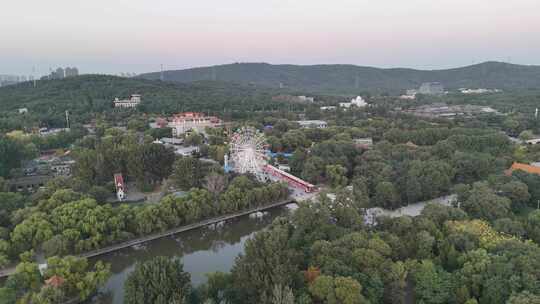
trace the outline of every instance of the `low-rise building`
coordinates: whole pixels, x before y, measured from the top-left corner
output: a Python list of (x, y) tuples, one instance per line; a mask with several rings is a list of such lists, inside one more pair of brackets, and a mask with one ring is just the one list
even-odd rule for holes
[(338, 108), (335, 106), (322, 106), (321, 108), (320, 106), (320, 110), (325, 111), (334, 110)]
[(33, 175), (31, 176), (26, 176), (10, 179), (8, 182), (9, 190), (15, 192), (34, 192), (45, 186), (45, 185), (52, 177), (48, 175)]
[(173, 136), (178, 137), (187, 132), (192, 130), (200, 133), (204, 133), (206, 127), (210, 127), (210, 128), (222, 126), (223, 122), (215, 116), (208, 116), (203, 113), (193, 112), (183, 112), (185, 113), (176, 114), (168, 124), (168, 127), (172, 128), (172, 132)]
[(302, 102), (314, 103), (315, 101), (314, 97), (302, 96), (297, 96), (298, 99)]
[(522, 163), (514, 162), (511, 167), (507, 170), (505, 172), (506, 175), (511, 176), (513, 171), (519, 170), (532, 174), (540, 175), (540, 167)]
[(190, 146), (186, 147), (176, 147), (175, 150), (175, 154), (178, 155), (186, 157), (191, 156), (199, 152), (199, 147), (197, 146)]
[(282, 95), (273, 96), (272, 99), (274, 101), (295, 102), (304, 103), (314, 103), (315, 101), (314, 97), (303, 96), (299, 96), (287, 95), (282, 94)]
[(444, 86), (439, 82), (427, 82), (422, 84), (418, 90), (418, 93), (428, 95), (440, 95), (444, 94)]
[(406, 93), (405, 95), (411, 96), (415, 96), (418, 92), (418, 90), (416, 89), (408, 89), (407, 91), (406, 89)]
[(326, 121), (320, 120), (305, 120), (296, 122), (303, 128), (321, 128), (319, 129), (327, 128), (328, 125)]
[(278, 164), (277, 168), (280, 170), (287, 172), (290, 172), (291, 170), (290, 166), (288, 165), (282, 164)]
[(359, 108), (365, 107), (368, 105), (365, 101), (361, 96), (356, 96), (358, 97), (354, 98), (349, 102), (345, 102), (339, 103), (339, 106), (343, 108), (349, 108), (352, 106), (361, 107)]
[(115, 108), (134, 108), (138, 106), (141, 102), (141, 95), (137, 94), (132, 94), (129, 99), (125, 99), (121, 100), (119, 98), (115, 98), (113, 102)]
[(70, 130), (70, 128), (40, 128), (39, 131), (39, 135), (42, 136), (48, 136), (57, 134), (61, 132), (69, 132)]
[(72, 172), (72, 168), (76, 162), (72, 159), (70, 155), (70, 150), (61, 155), (57, 155), (55, 150), (50, 151), (42, 151), (40, 157), (26, 162), (23, 164), (21, 173), (26, 176), (46, 175), (54, 177), (59, 176), (70, 176)]
[(51, 173), (55, 176), (71, 176), (73, 165), (74, 167), (75, 161), (70, 158), (61, 157), (53, 160), (50, 163), (50, 169)]
[(159, 117), (155, 119), (155, 121), (150, 123), (150, 127), (153, 128), (166, 128), (168, 126), (168, 122), (166, 118), (163, 118)]
[(416, 95), (402, 95), (398, 97), (400, 98), (398, 99), (407, 100), (414, 100), (416, 99)]
[(184, 140), (180, 138), (171, 138), (165, 137), (158, 140), (158, 142), (162, 144), (175, 146), (179, 146), (183, 144), (184, 142)]
[(463, 94), (483, 94), (494, 93), (498, 93), (502, 91), (498, 89), (488, 89), (482, 88), (474, 89), (460, 88), (459, 91)]
[(432, 103), (434, 104), (424, 105), (406, 110), (403, 111), (420, 117), (435, 118), (439, 117), (442, 118), (453, 118), (459, 116), (464, 116), (471, 117), (476, 115), (489, 114), (494, 114), (499, 115), (500, 113), (496, 110), (490, 107), (485, 106), (471, 105), (448, 105), (444, 103)]
[(526, 140), (526, 143), (530, 145), (533, 145), (540, 144), (540, 138), (533, 138), (535, 139)]
[(371, 138), (357, 138), (352, 140), (357, 147), (362, 148), (368, 149), (371, 148), (373, 145), (373, 139)]

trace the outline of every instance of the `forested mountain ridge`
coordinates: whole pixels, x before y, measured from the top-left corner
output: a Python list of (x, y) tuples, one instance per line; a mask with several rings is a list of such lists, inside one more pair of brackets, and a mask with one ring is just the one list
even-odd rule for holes
[[(23, 120), (41, 121), (43, 125), (56, 126), (63, 126), (65, 119), (65, 111), (68, 110), (74, 121), (86, 121), (97, 113), (110, 113), (114, 111), (112, 101), (116, 98), (127, 98), (132, 94), (142, 94), (142, 102), (138, 108), (141, 112), (152, 113), (172, 113), (186, 111), (199, 111), (217, 113), (226, 110), (230, 112), (244, 112), (248, 110), (257, 110), (273, 108), (280, 106), (270, 98), (276, 94), (273, 89), (257, 87), (241, 84), (212, 81), (200, 81), (189, 83), (175, 83), (141, 79), (126, 78), (104, 75), (84, 75), (58, 80), (38, 80), (35, 88), (32, 82), (27, 82), (0, 88), (0, 117), (4, 116), (4, 123), (0, 122), (0, 129), (19, 129)], [(24, 116), (12, 115), (20, 108), (28, 108), (28, 114)]]
[(89, 110), (96, 110), (103, 107), (111, 107), (113, 98), (126, 98), (133, 94), (142, 94), (143, 100), (151, 100), (152, 102), (145, 105), (150, 107), (154, 104), (173, 100), (177, 103), (188, 103), (195, 106), (207, 103), (213, 104), (215, 100), (240, 98), (244, 99), (252, 95), (261, 93), (262, 89), (257, 89), (245, 85), (212, 81), (200, 81), (187, 84), (181, 83), (174, 83), (132, 78), (127, 78), (105, 75), (83, 75), (59, 80), (42, 80), (38, 81), (35, 88), (31, 82), (27, 82), (0, 88), (0, 111), (11, 111), (24, 106), (37, 111), (45, 111), (58, 108), (74, 110), (78, 109)]
[[(164, 80), (174, 82), (188, 82), (204, 80), (213, 80), (255, 84), (270, 87), (278, 87), (282, 85), (291, 89), (318, 92), (332, 92), (353, 93), (364, 90), (383, 92), (398, 92), (406, 89), (417, 88), (422, 82), (441, 82), (446, 88), (455, 89), (463, 87), (476, 88), (521, 89), (536, 88), (540, 86), (540, 66), (517, 65), (499, 62), (486, 62), (479, 64), (452, 69), (438, 70), (420, 70), (401, 68), (391, 68), (387, 69), (350, 65), (312, 65), (308, 66), (294, 65), (275, 65), (264, 63), (238, 63), (181, 70), (174, 70), (162, 72)], [(160, 72), (151, 73), (141, 74), (138, 78), (151, 79), (160, 79)]]

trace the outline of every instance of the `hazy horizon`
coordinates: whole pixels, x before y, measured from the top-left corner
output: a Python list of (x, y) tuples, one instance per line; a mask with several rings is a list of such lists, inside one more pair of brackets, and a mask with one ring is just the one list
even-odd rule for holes
[(261, 3), (245, 0), (232, 0), (225, 3), (219, 1), (201, 0), (194, 2), (163, 0), (158, 5), (142, 0), (111, 0), (79, 1), (57, 0), (50, 2), (32, 0), (28, 2), (13, 2), (5, 3), (0, 14), (0, 74), (30, 75), (34, 66), (38, 75), (46, 74), (50, 68), (76, 66), (83, 73), (153, 72), (159, 70), (161, 63), (168, 70), (240, 62), (265, 62), (275, 64), (349, 64), (387, 68), (396, 67), (423, 69), (439, 69), (459, 67), (486, 61), (503, 61), (517, 64), (540, 65), (540, 60), (536, 55), (540, 50), (540, 20), (537, 15), (540, 4), (537, 0), (479, 0), (475, 1), (381, 0), (375, 3), (365, 0), (343, 0), (331, 2), (316, 0), (297, 0), (293, 3), (271, 0)]

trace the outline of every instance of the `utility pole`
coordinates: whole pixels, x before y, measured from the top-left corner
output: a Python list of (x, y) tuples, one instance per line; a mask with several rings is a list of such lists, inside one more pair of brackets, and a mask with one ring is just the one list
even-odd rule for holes
[(37, 81), (36, 78), (37, 78), (36, 73), (36, 69), (34, 65), (32, 68), (33, 87), (36, 88), (37, 83), (35, 82)]
[(69, 111), (66, 110), (65, 112), (66, 118), (66, 125), (68, 129), (70, 128), (69, 115)]

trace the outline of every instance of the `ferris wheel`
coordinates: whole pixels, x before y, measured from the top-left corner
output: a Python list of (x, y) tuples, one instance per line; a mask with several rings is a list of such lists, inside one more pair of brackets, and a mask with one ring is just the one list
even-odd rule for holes
[(241, 174), (249, 173), (254, 174), (257, 179), (261, 181), (265, 181), (265, 176), (263, 168), (267, 163), (267, 159), (265, 151), (266, 140), (264, 134), (252, 127), (242, 127), (231, 136), (230, 145), (230, 159), (233, 170)]

